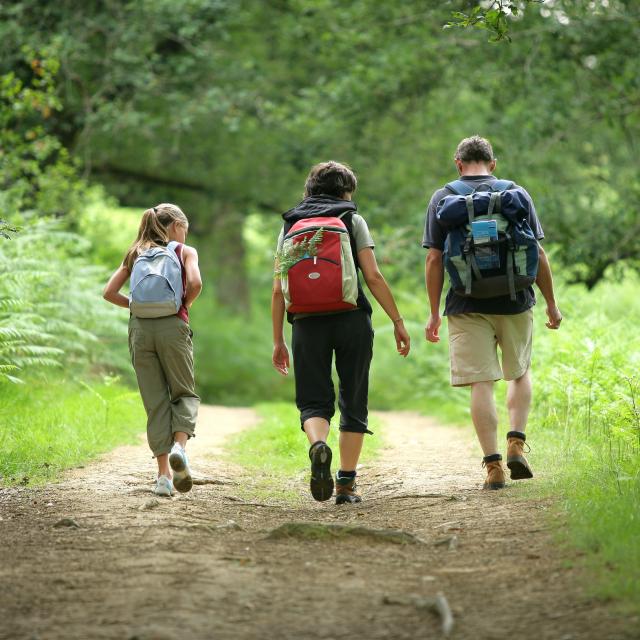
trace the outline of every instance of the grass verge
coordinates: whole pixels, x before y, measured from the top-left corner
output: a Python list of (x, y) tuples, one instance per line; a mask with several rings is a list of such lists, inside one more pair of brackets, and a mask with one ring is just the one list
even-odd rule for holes
[[(309, 463), (307, 455), (308, 443), (305, 435), (299, 428), (299, 413), (292, 403), (264, 403), (255, 407), (262, 420), (255, 428), (244, 431), (227, 441), (227, 450), (231, 461), (242, 466), (252, 473), (252, 481), (244, 491), (247, 496), (263, 498), (281, 498), (293, 503), (305, 499), (308, 482)], [(379, 421), (374, 418), (370, 422), (370, 429), (375, 432), (374, 437), (366, 436), (361, 459), (361, 463), (367, 463), (377, 456), (383, 443), (382, 429)], [(334, 453), (333, 471), (337, 470), (338, 456), (338, 429), (333, 427), (330, 432), (328, 442)]]
[(0, 484), (35, 484), (54, 479), (62, 470), (79, 465), (119, 444), (135, 442), (146, 421), (139, 394), (116, 383), (90, 383), (74, 381), (54, 382), (31, 381), (23, 385), (0, 385), (0, 440), (3, 444), (0, 459)]

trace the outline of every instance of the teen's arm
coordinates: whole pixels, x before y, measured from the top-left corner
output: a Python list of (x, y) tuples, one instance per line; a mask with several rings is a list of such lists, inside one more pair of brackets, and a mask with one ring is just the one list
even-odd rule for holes
[(189, 308), (201, 293), (202, 287), (202, 281), (199, 268), (197, 251), (192, 247), (183, 245), (183, 261), (186, 277), (186, 289), (184, 297), (184, 305)]
[(130, 274), (124, 265), (121, 265), (112, 275), (103, 290), (103, 298), (115, 305), (129, 309), (129, 299), (124, 295), (119, 292), (129, 278)]
[(287, 375), (290, 364), (289, 355), (284, 336), (284, 323), (285, 303), (284, 296), (282, 291), (280, 278), (276, 277), (273, 283), (271, 308), (273, 335), (273, 342), (274, 346), (273, 350), (272, 361), (273, 366), (283, 375)]
[(539, 245), (539, 265), (536, 283), (546, 302), (546, 311), (548, 318), (546, 325), (549, 329), (558, 329), (563, 318), (555, 300), (553, 281), (551, 269), (546, 253), (543, 248)]
[(368, 287), (372, 294), (392, 321), (394, 325), (394, 335), (396, 342), (398, 353), (406, 358), (410, 350), (410, 337), (404, 326), (403, 320), (397, 308), (394, 298), (390, 289), (378, 267), (373, 249), (369, 247), (365, 247), (360, 250), (357, 255), (359, 264)]
[(443, 251), (434, 248), (430, 248), (427, 254), (425, 264), (425, 276), (426, 288), (430, 306), (430, 315), (425, 328), (425, 336), (427, 340), (434, 343), (439, 342), (440, 338), (438, 334), (441, 325), (440, 308), (440, 303), (444, 280)]

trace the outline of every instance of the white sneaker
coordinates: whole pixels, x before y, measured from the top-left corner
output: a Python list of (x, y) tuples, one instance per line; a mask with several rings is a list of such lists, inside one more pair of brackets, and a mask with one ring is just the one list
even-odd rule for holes
[(157, 478), (157, 481), (154, 490), (155, 495), (162, 496), (170, 497), (173, 493), (173, 485), (171, 480), (166, 476), (162, 475)]
[(173, 485), (177, 491), (184, 493), (190, 491), (193, 485), (193, 482), (186, 454), (182, 446), (176, 442), (173, 446), (169, 456), (169, 462), (173, 472)]

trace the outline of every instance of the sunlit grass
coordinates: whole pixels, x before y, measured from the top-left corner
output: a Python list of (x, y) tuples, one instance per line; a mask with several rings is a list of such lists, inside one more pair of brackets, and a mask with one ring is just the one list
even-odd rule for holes
[[(308, 455), (309, 444), (305, 435), (300, 429), (299, 414), (293, 403), (262, 403), (255, 408), (262, 419), (258, 425), (235, 436), (227, 442), (227, 448), (232, 461), (255, 473), (251, 490), (258, 497), (279, 497), (292, 501), (300, 498), (300, 487), (306, 488), (308, 481), (309, 462)], [(370, 429), (375, 432), (375, 436), (366, 436), (360, 461), (365, 462), (376, 458), (383, 443), (382, 429), (379, 421), (374, 418), (370, 420)], [(334, 455), (332, 469), (337, 472), (339, 462), (337, 417), (333, 422), (328, 441)]]
[(118, 384), (98, 384), (73, 381), (62, 382), (52, 381), (48, 384), (41, 382), (29, 382), (24, 385), (0, 385), (0, 441), (2, 445), (0, 452), (0, 484), (25, 484), (38, 483), (56, 478), (60, 471), (83, 464), (98, 454), (120, 444), (136, 442), (138, 435), (144, 431), (146, 420), (139, 394)]

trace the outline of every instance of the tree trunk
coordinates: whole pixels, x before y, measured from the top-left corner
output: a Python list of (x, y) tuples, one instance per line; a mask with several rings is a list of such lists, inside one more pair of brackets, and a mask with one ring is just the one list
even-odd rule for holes
[(209, 265), (208, 274), (213, 280), (215, 295), (217, 300), (220, 305), (236, 313), (248, 314), (250, 307), (250, 297), (245, 258), (246, 253), (243, 235), (244, 216), (227, 203), (217, 205), (210, 234), (205, 242), (209, 256), (207, 261)]

